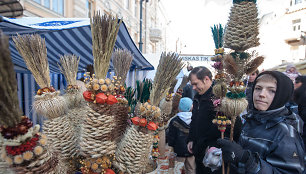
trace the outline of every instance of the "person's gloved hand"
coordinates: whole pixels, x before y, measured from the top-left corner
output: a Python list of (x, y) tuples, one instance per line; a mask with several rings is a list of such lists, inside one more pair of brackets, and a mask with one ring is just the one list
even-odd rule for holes
[(248, 151), (243, 149), (240, 145), (233, 141), (233, 142), (227, 139), (218, 139), (217, 142), (217, 144), (221, 147), (222, 151), (222, 157), (225, 163), (226, 162), (230, 162), (235, 163), (237, 164), (239, 162), (245, 163), (248, 159), (250, 155)]

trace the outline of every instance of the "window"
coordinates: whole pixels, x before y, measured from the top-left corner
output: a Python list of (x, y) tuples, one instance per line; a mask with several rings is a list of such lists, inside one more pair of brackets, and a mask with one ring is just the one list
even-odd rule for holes
[(38, 3), (47, 8), (53, 11), (54, 11), (59, 14), (64, 15), (64, 1), (66, 0), (33, 0), (33, 1)]
[(64, 0), (54, 0), (51, 2), (53, 2), (52, 6), (52, 10), (58, 13), (63, 15), (64, 13), (64, 7), (63, 9), (64, 5)]
[(124, 0), (124, 4), (126, 9), (130, 9), (130, 4), (129, 0)]
[(48, 8), (50, 8), (50, 0), (44, 0), (44, 6)]
[(302, 0), (295, 0), (295, 4), (303, 3), (302, 2)]
[(294, 19), (296, 20), (292, 20), (293, 31), (299, 31), (300, 30), (301, 20), (302, 19)]

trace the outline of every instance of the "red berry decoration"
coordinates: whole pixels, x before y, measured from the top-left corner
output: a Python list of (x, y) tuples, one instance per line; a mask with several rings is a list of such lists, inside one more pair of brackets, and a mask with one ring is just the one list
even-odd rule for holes
[(107, 100), (107, 104), (112, 105), (118, 102), (118, 101), (115, 96), (111, 95), (109, 95)]
[(103, 104), (107, 101), (108, 97), (103, 93), (98, 93), (96, 96), (96, 102), (100, 104)]
[(90, 102), (94, 100), (92, 97), (92, 93), (89, 91), (85, 91), (84, 93), (83, 91), (83, 96), (85, 100)]

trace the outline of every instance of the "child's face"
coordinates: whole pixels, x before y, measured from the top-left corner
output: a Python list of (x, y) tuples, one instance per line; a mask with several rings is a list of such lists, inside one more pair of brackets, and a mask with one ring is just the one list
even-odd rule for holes
[(262, 111), (266, 111), (268, 109), (272, 102), (274, 98), (276, 91), (277, 87), (275, 82), (259, 80), (256, 84), (254, 88), (253, 97), (254, 107), (258, 110)]

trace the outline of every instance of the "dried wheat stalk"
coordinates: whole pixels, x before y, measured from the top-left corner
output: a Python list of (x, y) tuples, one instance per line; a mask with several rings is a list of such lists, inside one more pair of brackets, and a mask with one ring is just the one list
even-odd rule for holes
[(76, 85), (76, 80), (78, 68), (78, 66), (80, 58), (74, 55), (65, 55), (60, 57), (60, 61), (61, 65), (58, 64), (59, 67), (62, 73), (67, 81), (69, 85)]
[(100, 16), (100, 13), (96, 13), (90, 21), (91, 25), (92, 39), (93, 46), (94, 66), (95, 73), (97, 78), (105, 78), (107, 74), (112, 53), (115, 43), (118, 31), (122, 21), (121, 19), (118, 23), (118, 17), (115, 18), (111, 15), (104, 15)]
[(161, 100), (166, 97), (167, 92), (168, 93), (171, 84), (182, 69), (184, 65), (184, 64), (181, 59), (177, 53), (165, 53), (165, 52), (161, 54), (161, 55), (154, 80), (152, 90), (150, 94), (150, 99), (152, 104), (156, 106), (158, 106)]
[(20, 110), (19, 105), (17, 91), (17, 86), (16, 75), (14, 70), (14, 66), (12, 62), (9, 48), (8, 39), (3, 33), (0, 29), (0, 53), (1, 51), (0, 58), (0, 82), (1, 80), (0, 87), (0, 125), (5, 126), (14, 126), (20, 122), (20, 116), (22, 115), (22, 111)]
[(127, 50), (116, 49), (113, 55), (113, 64), (115, 71), (116, 76), (118, 76), (122, 78), (121, 82), (122, 81), (124, 83), (126, 79), (126, 76), (129, 70), (130, 70), (130, 66), (132, 62), (133, 58), (133, 56), (131, 52)]
[(31, 71), (38, 85), (42, 88), (46, 87), (50, 87), (49, 65), (48, 63), (47, 56), (47, 51), (45, 43), (45, 40), (43, 39), (38, 35), (37, 34), (33, 35), (24, 35), (22, 36), (18, 34), (16, 38), (15, 36), (13, 39), (15, 43), (17, 49), (21, 56), (23, 57), (28, 69)]

